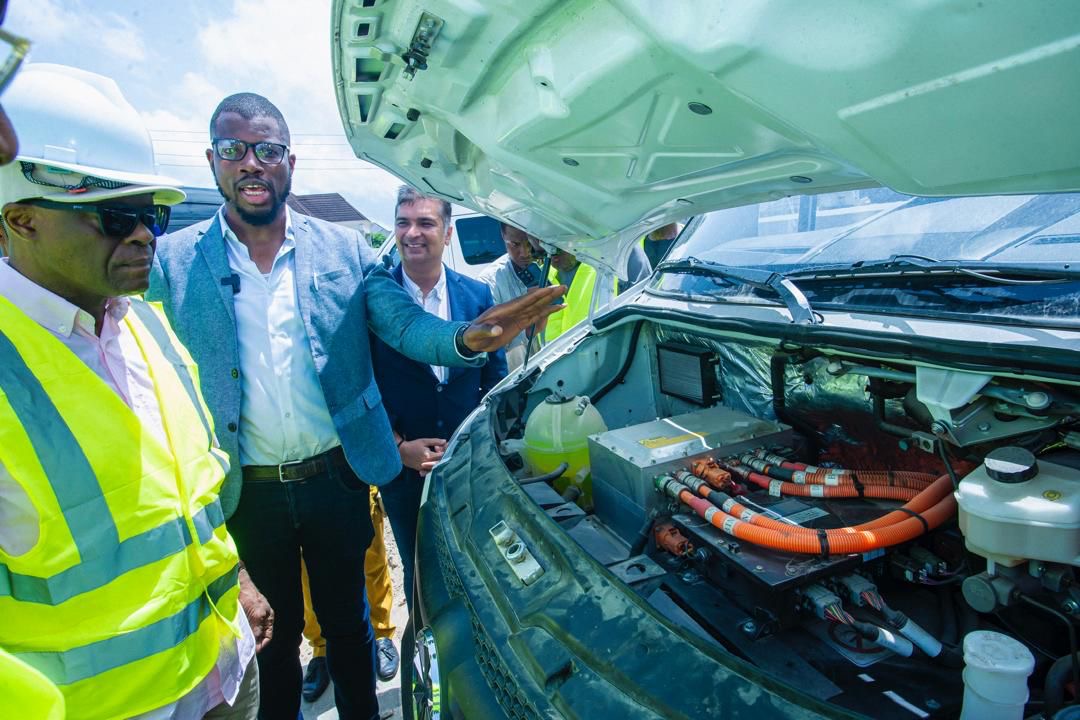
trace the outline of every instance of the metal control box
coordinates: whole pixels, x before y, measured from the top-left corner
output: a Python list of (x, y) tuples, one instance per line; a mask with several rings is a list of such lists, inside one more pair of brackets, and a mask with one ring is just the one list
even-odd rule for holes
[(714, 407), (686, 414), (612, 430), (588, 438), (590, 469), (597, 517), (631, 543), (651, 510), (668, 502), (655, 491), (653, 480), (657, 475), (688, 467), (694, 460), (705, 457), (721, 457), (757, 447), (793, 446), (792, 430), (788, 426), (723, 407)]

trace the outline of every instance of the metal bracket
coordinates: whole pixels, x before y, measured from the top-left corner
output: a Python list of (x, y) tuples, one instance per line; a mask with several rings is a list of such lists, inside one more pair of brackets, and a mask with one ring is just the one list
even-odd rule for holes
[(544, 571), (523, 541), (503, 520), (494, 525), (489, 531), (500, 553), (523, 584), (529, 585), (543, 575)]
[(425, 11), (421, 16), (408, 48), (401, 56), (406, 65), (403, 71), (404, 76), (412, 80), (417, 70), (424, 70), (428, 68), (427, 59), (432, 47), (444, 24), (443, 19)]

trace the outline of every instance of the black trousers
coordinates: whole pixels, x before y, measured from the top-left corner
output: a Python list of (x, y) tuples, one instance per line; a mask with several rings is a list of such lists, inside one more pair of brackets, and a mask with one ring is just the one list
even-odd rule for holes
[(298, 482), (245, 482), (237, 510), (227, 523), (252, 581), (267, 598), (275, 614), (273, 640), (257, 655), (260, 677), (260, 719), (265, 720), (297, 720), (302, 680), (299, 647), (304, 621), (300, 568), (301, 552), (307, 568), (313, 605), (327, 643), (327, 661), (334, 688), (337, 709), (341, 720), (371, 720), (379, 716), (376, 692), (376, 650), (365, 589), (364, 556), (374, 535), (369, 512), (369, 486), (347, 469), (333, 469)]

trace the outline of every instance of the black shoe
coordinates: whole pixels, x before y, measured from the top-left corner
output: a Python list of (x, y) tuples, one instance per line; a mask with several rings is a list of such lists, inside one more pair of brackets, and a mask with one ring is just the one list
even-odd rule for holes
[(325, 692), (330, 682), (330, 678), (326, 658), (322, 657), (313, 657), (307, 666), (302, 687), (302, 697), (307, 702), (314, 702)]
[(390, 638), (380, 638), (376, 640), (377, 657), (378, 663), (377, 674), (380, 680), (388, 681), (394, 677), (397, 673), (399, 665), (399, 654)]

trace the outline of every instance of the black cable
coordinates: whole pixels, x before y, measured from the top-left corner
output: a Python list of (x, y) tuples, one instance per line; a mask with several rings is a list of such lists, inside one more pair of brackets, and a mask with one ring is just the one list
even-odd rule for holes
[(959, 490), (959, 479), (944, 448), (944, 441), (937, 439), (935, 443), (937, 447), (939, 457), (940, 457), (944, 464), (947, 472), (950, 477), (954, 490), (954, 492)]
[(518, 480), (521, 486), (543, 482), (548, 482), (558, 478), (567, 470), (569, 466), (567, 462), (563, 461), (556, 469), (548, 473), (542, 475)]
[(630, 550), (630, 556), (633, 557), (642, 553), (648, 541), (655, 518), (655, 511), (649, 513), (645, 521), (640, 529)]
[(611, 390), (618, 385), (622, 383), (629, 370), (636, 352), (636, 347), (643, 323), (639, 320), (635, 325), (630, 341), (630, 345), (628, 349), (627, 356), (622, 366), (614, 378), (590, 396), (594, 406)]
[(1072, 663), (1072, 676), (1074, 688), (1080, 688), (1080, 659), (1077, 654), (1078, 649), (1076, 629), (1072, 621), (1062, 613), (1026, 595), (1020, 595), (1021, 600), (1031, 606), (1055, 617), (1064, 622), (1068, 630), (1068, 634)]

